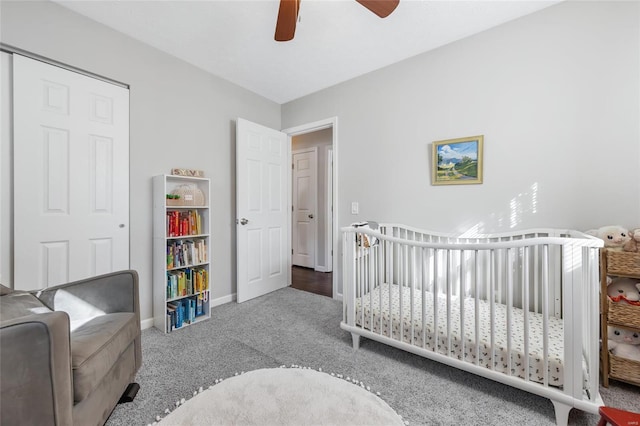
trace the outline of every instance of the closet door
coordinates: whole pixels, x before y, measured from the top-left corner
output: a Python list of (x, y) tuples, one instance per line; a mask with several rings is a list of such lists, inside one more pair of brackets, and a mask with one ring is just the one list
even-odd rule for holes
[(129, 93), (127, 89), (19, 55), (13, 55), (14, 135), (14, 288), (19, 289), (43, 288), (129, 267)]

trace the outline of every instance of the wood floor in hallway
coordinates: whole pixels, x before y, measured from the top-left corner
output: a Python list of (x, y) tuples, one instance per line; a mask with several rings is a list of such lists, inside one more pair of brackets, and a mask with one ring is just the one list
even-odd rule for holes
[(317, 272), (312, 269), (298, 266), (292, 266), (292, 283), (291, 287), (297, 289), (329, 297), (332, 297), (332, 272), (327, 273), (321, 272)]

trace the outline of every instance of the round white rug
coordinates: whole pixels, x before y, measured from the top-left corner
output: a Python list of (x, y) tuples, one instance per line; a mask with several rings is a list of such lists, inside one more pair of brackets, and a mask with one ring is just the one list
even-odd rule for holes
[(158, 423), (163, 426), (228, 425), (373, 425), (404, 425), (402, 418), (379, 397), (362, 387), (340, 378), (310, 369), (292, 368), (275, 368), (251, 371), (225, 380), (185, 402)]

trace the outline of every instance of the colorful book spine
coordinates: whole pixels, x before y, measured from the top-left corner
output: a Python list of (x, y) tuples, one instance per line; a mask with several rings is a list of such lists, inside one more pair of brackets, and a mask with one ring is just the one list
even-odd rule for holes
[(167, 236), (170, 237), (174, 237), (198, 235), (202, 235), (203, 231), (202, 224), (202, 218), (200, 214), (197, 210), (181, 211), (173, 210), (167, 212), (166, 224)]

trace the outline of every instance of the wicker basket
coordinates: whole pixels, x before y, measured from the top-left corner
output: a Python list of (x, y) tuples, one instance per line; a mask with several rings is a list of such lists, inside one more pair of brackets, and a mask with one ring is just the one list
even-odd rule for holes
[(181, 197), (177, 200), (181, 201), (180, 205), (185, 206), (205, 206), (206, 202), (205, 197), (203, 191), (198, 188), (195, 184), (184, 184), (175, 188), (172, 192), (173, 195), (178, 195)]
[(627, 327), (640, 328), (640, 306), (632, 305), (622, 302), (615, 302), (608, 298), (608, 322), (614, 324), (625, 326)]
[(610, 377), (616, 379), (630, 383), (640, 385), (640, 362), (624, 358), (618, 357), (610, 353), (609, 356), (610, 372)]
[(626, 276), (640, 276), (640, 253), (607, 250), (607, 272), (609, 275)]

